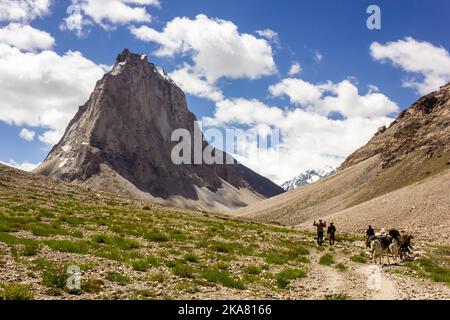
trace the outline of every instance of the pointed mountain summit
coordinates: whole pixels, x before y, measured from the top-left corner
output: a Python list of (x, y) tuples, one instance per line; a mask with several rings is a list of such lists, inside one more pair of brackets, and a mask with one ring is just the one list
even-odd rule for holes
[[(87, 103), (81, 107), (68, 126), (64, 135), (59, 143), (55, 145), (43, 163), (36, 169), (35, 173), (96, 188), (103, 189), (140, 199), (150, 199), (189, 208), (225, 211), (245, 206), (251, 203), (282, 193), (282, 189), (274, 183), (240, 164), (189, 164), (175, 165), (171, 159), (172, 150), (179, 142), (171, 142), (173, 130), (184, 129), (194, 136), (196, 123), (196, 118), (188, 109), (184, 93), (161, 68), (149, 63), (146, 56), (134, 54), (126, 49), (118, 57), (113, 69), (98, 82)], [(210, 147), (207, 142), (203, 141), (203, 147)]]

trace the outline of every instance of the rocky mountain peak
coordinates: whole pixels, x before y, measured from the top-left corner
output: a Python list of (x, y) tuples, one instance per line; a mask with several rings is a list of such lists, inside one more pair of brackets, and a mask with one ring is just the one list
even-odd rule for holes
[(322, 168), (317, 170), (310, 169), (303, 172), (294, 178), (282, 184), (281, 187), (286, 191), (290, 191), (311, 184), (320, 180), (333, 174), (336, 169), (330, 166), (326, 166)]
[[(189, 111), (183, 91), (172, 81), (162, 68), (150, 63), (145, 55), (135, 54), (126, 49), (118, 55), (115, 66), (97, 84), (95, 89), (87, 103), (81, 107), (67, 128), (63, 138), (51, 151), (44, 162), (35, 172), (46, 176), (121, 193), (133, 197), (159, 200), (185, 207), (225, 210), (244, 206), (251, 202), (282, 193), (282, 189), (272, 182), (238, 163), (231, 164), (195, 165), (185, 164), (177, 165), (172, 162), (171, 156), (172, 150), (179, 141), (171, 141), (172, 133), (178, 129), (187, 130), (193, 137), (196, 126), (196, 117)], [(203, 147), (209, 147), (208, 143), (204, 140)]]
[(115, 64), (125, 63), (136, 64), (140, 64), (144, 65), (145, 64), (149, 64), (148, 57), (146, 54), (140, 54), (132, 53), (129, 49), (125, 49), (120, 53), (118, 54), (116, 60)]
[(138, 54), (134, 54), (129, 51), (129, 49), (125, 49), (119, 54), (118, 55), (116, 61), (116, 63), (125, 62), (134, 58), (138, 58), (139, 56)]

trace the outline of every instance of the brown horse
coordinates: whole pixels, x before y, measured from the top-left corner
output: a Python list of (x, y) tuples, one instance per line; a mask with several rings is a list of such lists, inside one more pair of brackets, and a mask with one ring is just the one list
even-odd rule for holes
[(404, 231), (400, 232), (398, 230), (392, 229), (389, 232), (389, 234), (393, 240), (390, 246), (389, 247), (390, 252), (394, 260), (394, 262), (398, 258), (403, 259), (404, 255), (408, 252), (410, 247), (411, 247), (410, 243), (413, 238), (412, 234), (409, 233)]
[(402, 240), (403, 240), (399, 250), (400, 252), (400, 258), (402, 259), (406, 257), (412, 248), (411, 244), (411, 240), (415, 237), (412, 234), (404, 231), (401, 232)]

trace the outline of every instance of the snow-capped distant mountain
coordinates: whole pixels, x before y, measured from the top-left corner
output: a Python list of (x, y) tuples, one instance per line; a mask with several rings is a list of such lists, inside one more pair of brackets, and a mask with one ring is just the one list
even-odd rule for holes
[(308, 170), (302, 173), (296, 177), (282, 184), (281, 186), (284, 190), (288, 191), (296, 189), (313, 183), (323, 178), (330, 176), (336, 169), (330, 166), (327, 166), (323, 168), (318, 170)]

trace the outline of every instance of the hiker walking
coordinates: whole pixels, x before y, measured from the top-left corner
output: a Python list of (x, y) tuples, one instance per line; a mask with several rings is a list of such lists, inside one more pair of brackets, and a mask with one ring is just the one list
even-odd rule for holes
[(367, 238), (371, 238), (370, 237), (375, 235), (375, 231), (370, 224), (368, 228), (366, 231)]
[(317, 243), (320, 247), (322, 245), (323, 241), (324, 233), (324, 229), (326, 226), (326, 222), (322, 222), (322, 221), (320, 218), (318, 224), (314, 219), (313, 227), (314, 225), (317, 229)]
[(335, 227), (333, 222), (331, 222), (330, 225), (327, 230), (327, 234), (329, 239), (329, 243), (330, 247), (334, 245), (335, 241), (335, 239), (336, 227)]
[(375, 236), (375, 231), (370, 224), (368, 228), (366, 231), (366, 247), (370, 248), (370, 240), (372, 236)]

